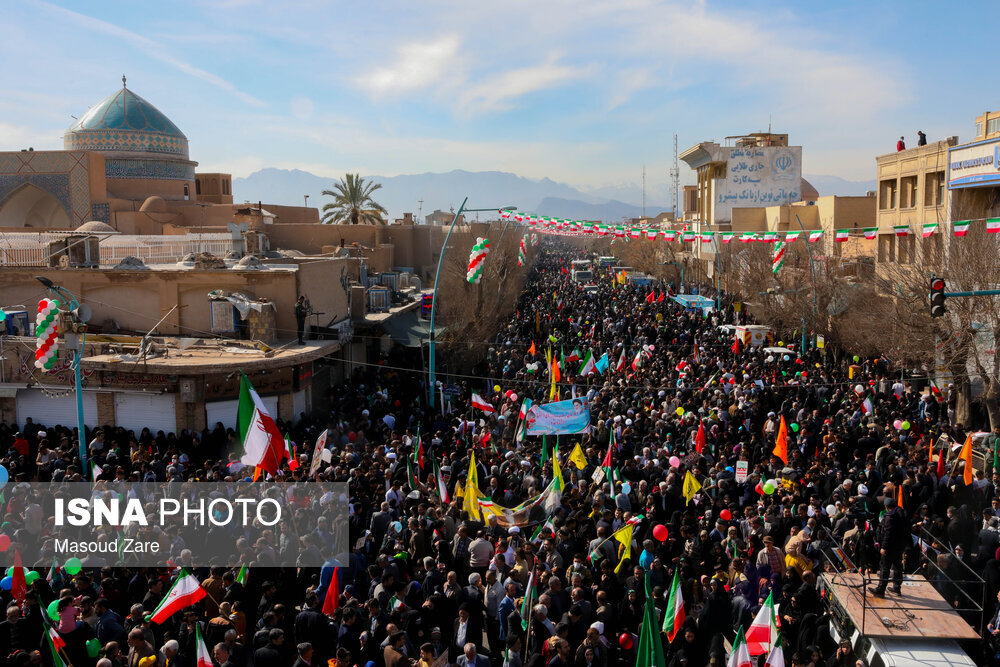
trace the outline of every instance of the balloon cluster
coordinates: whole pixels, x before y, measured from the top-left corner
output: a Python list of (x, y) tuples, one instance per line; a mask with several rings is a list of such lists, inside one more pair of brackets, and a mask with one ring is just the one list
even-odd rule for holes
[(43, 299), (39, 301), (35, 332), (36, 337), (35, 368), (50, 370), (55, 363), (58, 350), (58, 336), (57, 331), (59, 320), (59, 301), (55, 299)]
[(477, 284), (481, 281), (484, 261), (489, 251), (489, 240), (481, 237), (480, 236), (477, 240), (470, 253), (467, 275), (467, 282)]
[(537, 233), (531, 233), (530, 237), (530, 241), (532, 246), (536, 246), (538, 242), (538, 238)]
[(524, 266), (526, 261), (526, 243), (525, 241), (526, 237), (522, 237), (520, 241), (519, 247), (518, 258), (518, 266)]

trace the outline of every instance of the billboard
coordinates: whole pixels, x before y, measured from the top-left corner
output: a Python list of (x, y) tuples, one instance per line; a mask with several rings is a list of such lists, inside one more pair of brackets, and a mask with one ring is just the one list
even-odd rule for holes
[(1000, 139), (989, 140), (952, 148), (948, 152), (948, 189), (954, 189), (1000, 185)]
[(590, 415), (589, 404), (582, 397), (540, 405), (534, 405), (529, 409), (525, 418), (527, 435), (546, 435), (587, 433), (590, 425)]

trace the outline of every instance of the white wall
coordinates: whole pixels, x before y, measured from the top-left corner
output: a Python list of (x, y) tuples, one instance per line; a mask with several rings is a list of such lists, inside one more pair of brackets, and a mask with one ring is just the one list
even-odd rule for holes
[(799, 201), (801, 196), (801, 146), (787, 147), (722, 147), (720, 159), (724, 157), (727, 163), (726, 178), (713, 180), (712, 223), (731, 222), (733, 207), (769, 206)]

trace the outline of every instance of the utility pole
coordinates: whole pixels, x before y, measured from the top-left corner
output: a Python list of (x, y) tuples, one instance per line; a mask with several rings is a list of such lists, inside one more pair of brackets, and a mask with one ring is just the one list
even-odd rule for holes
[(646, 204), (645, 200), (646, 184), (646, 174), (645, 165), (643, 165), (642, 172), (642, 217), (645, 218), (646, 216)]
[(673, 164), (670, 170), (670, 174), (672, 189), (672, 204), (675, 216), (675, 220), (679, 219), (680, 215), (679, 208), (679, 173), (678, 150), (678, 136), (675, 132), (673, 136)]

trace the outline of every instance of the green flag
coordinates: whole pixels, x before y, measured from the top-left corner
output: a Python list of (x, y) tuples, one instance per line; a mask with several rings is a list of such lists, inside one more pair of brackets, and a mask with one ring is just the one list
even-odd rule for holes
[(657, 621), (657, 615), (650, 583), (650, 576), (645, 576), (645, 601), (643, 618), (641, 627), (636, 659), (636, 667), (665, 667), (666, 664)]

